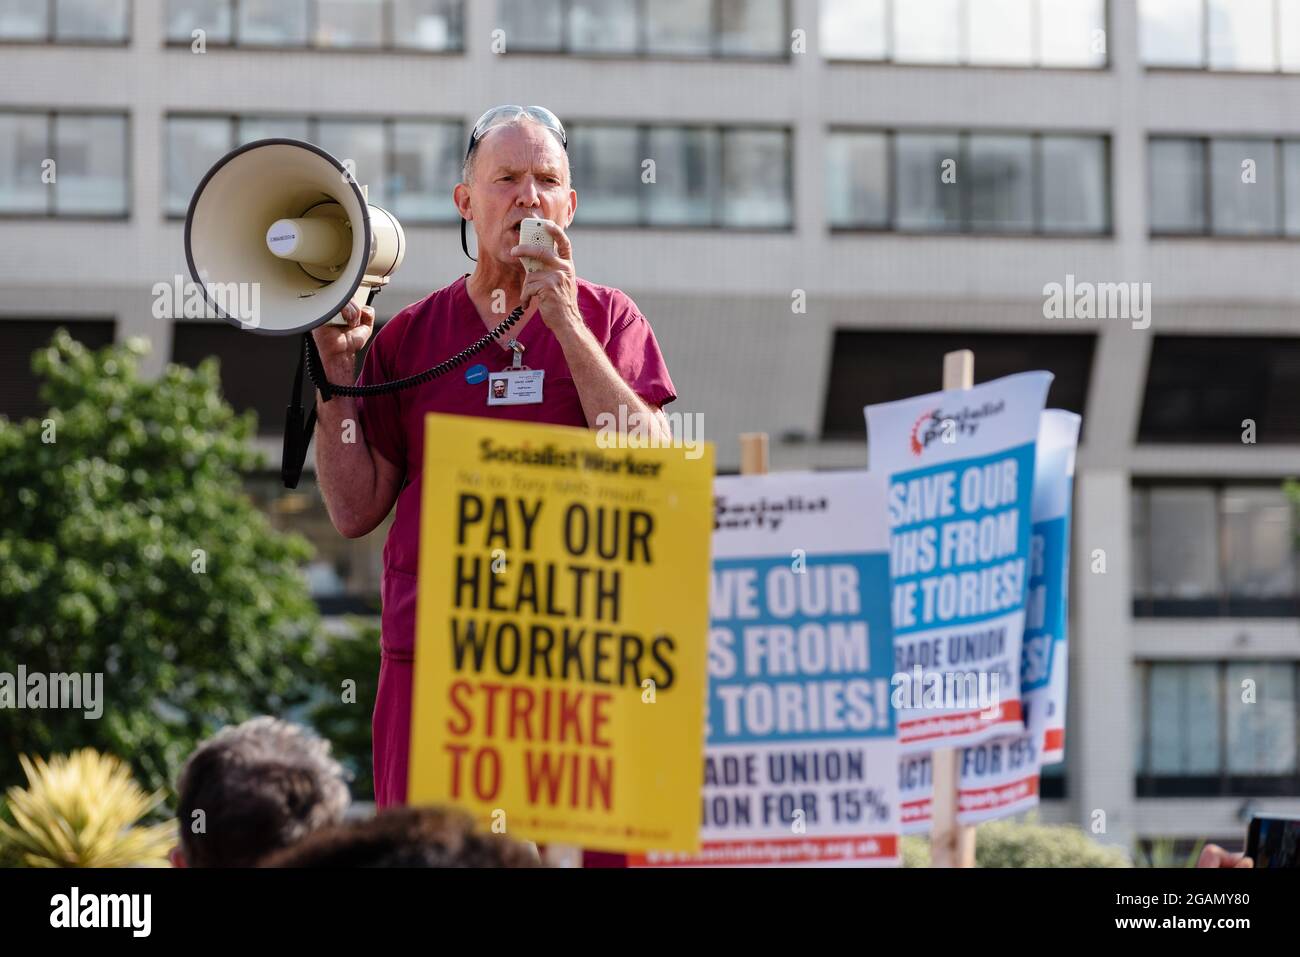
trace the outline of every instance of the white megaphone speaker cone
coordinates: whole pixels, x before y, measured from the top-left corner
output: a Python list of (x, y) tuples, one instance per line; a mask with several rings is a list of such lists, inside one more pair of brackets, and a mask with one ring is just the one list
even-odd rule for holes
[(349, 300), (364, 305), (377, 289), (386, 284), (405, 256), (405, 238), (398, 220), (381, 207), (368, 205), (366, 193), (343, 164), (316, 145), (290, 139), (266, 139), (243, 145), (221, 158), (204, 177), (191, 200), (185, 224), (185, 247), (190, 274), (217, 315), (245, 330), (272, 335), (287, 335), (307, 331), (336, 317)]

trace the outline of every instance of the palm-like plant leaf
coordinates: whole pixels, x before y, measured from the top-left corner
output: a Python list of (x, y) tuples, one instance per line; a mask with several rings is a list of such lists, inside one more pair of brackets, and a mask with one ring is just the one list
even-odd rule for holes
[(89, 748), (66, 755), (56, 755), (48, 761), (19, 756), (28, 784), (27, 788), (11, 787), (6, 794), (13, 825), (0, 820), (0, 850), (18, 864), (33, 867), (106, 867), (165, 866), (176, 837), (175, 821), (142, 826), (139, 821), (162, 803), (163, 792), (148, 794), (133, 780), (129, 767), (112, 755), (103, 755)]

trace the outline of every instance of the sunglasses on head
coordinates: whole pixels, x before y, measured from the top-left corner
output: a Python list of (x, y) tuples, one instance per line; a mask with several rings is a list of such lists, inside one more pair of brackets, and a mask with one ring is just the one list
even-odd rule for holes
[(529, 117), (554, 133), (567, 151), (567, 135), (562, 123), (554, 113), (544, 107), (536, 106), (503, 105), (495, 107), (485, 112), (475, 123), (466, 152), (467, 158), (482, 137), (489, 130), (494, 127), (511, 123), (523, 116)]

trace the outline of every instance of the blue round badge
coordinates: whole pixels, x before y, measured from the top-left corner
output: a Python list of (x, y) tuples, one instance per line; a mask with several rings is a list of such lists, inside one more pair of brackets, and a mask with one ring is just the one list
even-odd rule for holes
[(485, 381), (488, 375), (488, 370), (485, 364), (477, 364), (465, 370), (465, 381), (470, 384), (476, 384)]

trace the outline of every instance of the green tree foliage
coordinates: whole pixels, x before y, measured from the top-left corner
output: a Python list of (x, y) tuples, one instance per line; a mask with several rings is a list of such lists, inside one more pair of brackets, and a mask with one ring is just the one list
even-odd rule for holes
[(377, 623), (358, 618), (348, 621), (349, 632), (331, 636), (322, 649), (315, 683), (321, 691), (306, 712), (308, 723), (320, 734), (332, 743), (334, 755), (351, 774), (350, 789), (354, 801), (374, 801), (371, 721), (378, 689), (380, 631)]
[[(1129, 860), (1121, 849), (1100, 844), (1080, 828), (1072, 825), (1048, 825), (1039, 823), (1032, 818), (1026, 821), (1003, 820), (978, 825), (976, 829), (976, 868), (1074, 868), (1078, 867), (1101, 868), (1130, 867)], [(902, 844), (903, 865), (907, 867), (928, 867), (930, 858), (929, 841), (923, 837), (904, 837)]]
[(126, 758), (147, 790), (173, 787), (178, 767), (199, 740), (228, 723), (302, 704), (320, 683), (315, 671), (319, 618), (299, 569), (311, 548), (301, 536), (278, 534), (244, 494), (241, 474), (259, 464), (249, 442), (255, 430), (252, 415), (237, 416), (221, 397), (215, 359), (194, 370), (170, 364), (156, 382), (140, 379), (137, 362), (145, 347), (137, 341), (91, 353), (60, 329), (49, 347), (38, 351), (33, 360), (49, 410), (44, 417), (0, 425), (0, 672), (103, 673), (103, 715), (88, 721), (79, 710), (8, 710), (0, 721), (0, 786), (21, 782), (18, 754), (52, 754), (88, 746)]

